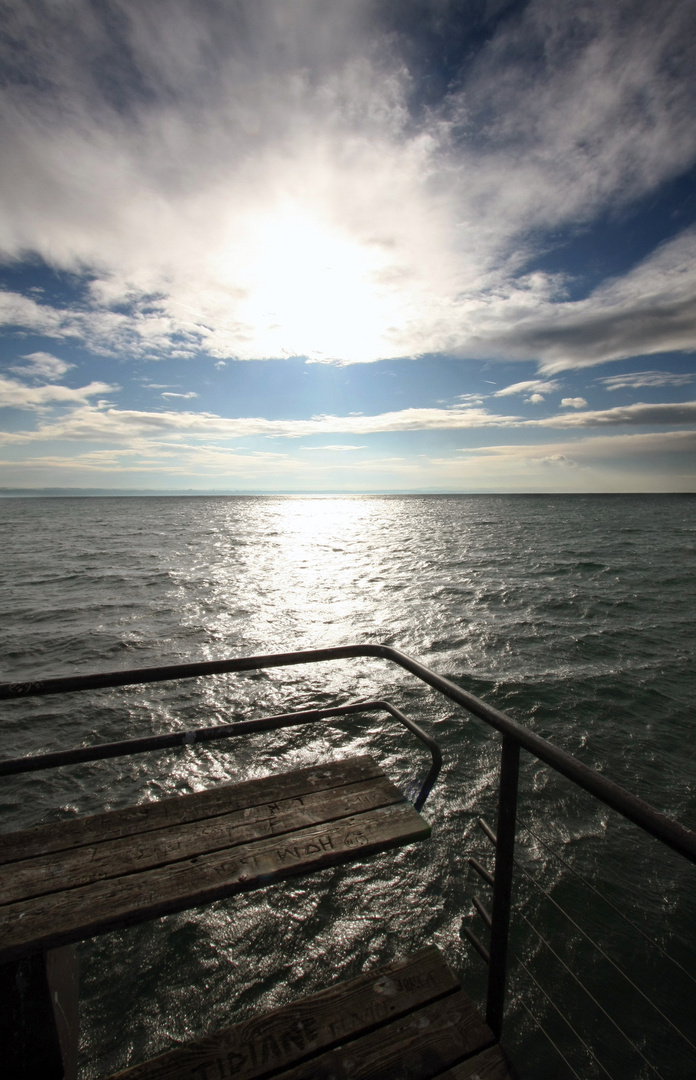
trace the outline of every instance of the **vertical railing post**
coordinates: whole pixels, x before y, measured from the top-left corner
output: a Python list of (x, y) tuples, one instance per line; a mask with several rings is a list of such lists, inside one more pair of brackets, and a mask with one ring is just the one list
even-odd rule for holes
[(504, 734), (502, 744), (494, 883), (486, 1016), (486, 1020), (497, 1040), (501, 1038), (506, 982), (507, 954), (512, 886), (519, 765), (519, 744), (512, 736)]

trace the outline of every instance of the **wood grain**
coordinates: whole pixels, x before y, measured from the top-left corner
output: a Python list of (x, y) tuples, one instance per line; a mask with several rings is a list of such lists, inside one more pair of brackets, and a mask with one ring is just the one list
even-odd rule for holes
[(241, 1080), (251, 1080), (260, 1075), (273, 1075), (310, 1056), (315, 1056), (338, 1042), (384, 1026), (415, 1008), (451, 993), (458, 988), (457, 980), (436, 948), (431, 946), (414, 955), (260, 1016), (255, 1017), (117, 1074), (110, 1080), (226, 1080), (229, 1076)]
[(404, 801), (402, 793), (384, 777), (343, 786), (333, 791), (315, 791), (258, 805), (194, 822), (176, 824), (143, 833), (26, 859), (0, 871), (0, 905), (64, 890), (67, 882), (73, 888), (95, 881), (119, 877), (222, 849), (229, 849), (265, 837), (282, 835), (310, 825), (330, 822), (368, 810)]
[(89, 816), (84, 816), (0, 836), (0, 864), (20, 860), (55, 851), (87, 845), (177, 824), (195, 821), (273, 801), (280, 798), (286, 799), (313, 791), (330, 790), (362, 780), (383, 776), (383, 772), (368, 754), (225, 786)]
[[(418, 1009), (386, 1026), (279, 1074), (285, 1080), (383, 1080), (428, 1080), (463, 1058), (493, 1043), (493, 1034), (469, 998), (460, 990), (440, 1000)], [(212, 1080), (212, 1075), (199, 1080)]]
[(430, 828), (409, 804), (398, 803), (349, 817), (331, 824), (316, 825), (277, 837), (269, 837), (231, 849), (213, 852), (152, 869), (6, 905), (0, 908), (0, 963), (40, 949), (54, 947), (153, 918), (217, 900), (245, 890), (254, 889), (297, 874), (311, 872), (430, 836)]

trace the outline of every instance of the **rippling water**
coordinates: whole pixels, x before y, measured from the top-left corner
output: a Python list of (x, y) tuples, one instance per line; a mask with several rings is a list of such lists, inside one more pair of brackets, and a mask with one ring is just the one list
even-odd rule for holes
[[(0, 501), (0, 535), (5, 556), (2, 586), (2, 679), (11, 680), (362, 642), (394, 644), (601, 770), (691, 827), (696, 827), (693, 697), (696, 498), (688, 496), (359, 496), (327, 497), (17, 499)], [(329, 981), (433, 940), (441, 946), (473, 995), (483, 993), (481, 963), (461, 936), (462, 922), (475, 928), (469, 896), (486, 889), (466, 866), (469, 853), (486, 856), (486, 842), (475, 821), (480, 813), (494, 823), (498, 745), (495, 736), (405, 675), (376, 660), (356, 661), (8, 703), (2, 715), (3, 757), (376, 696), (387, 697), (436, 734), (447, 765), (424, 813), (434, 825), (432, 841), (368, 862), (360, 875), (342, 868), (80, 945), (84, 1077), (98, 1077), (247, 1011), (308, 993)], [(552, 904), (559, 901), (595, 937), (624, 950), (621, 963), (644, 975), (667, 1016), (695, 1040), (694, 870), (529, 758), (523, 767), (515, 952), (581, 1030), (592, 1052), (614, 1062), (626, 1039), (613, 1028), (598, 1035), (601, 1017), (562, 967), (570, 958), (595, 972), (608, 998), (625, 998), (624, 1030), (667, 1078), (696, 1074), (696, 1063), (671, 1030), (668, 1062), (655, 1050), (663, 1024), (618, 984), (615, 970), (589, 953)], [(419, 749), (373, 715), (315, 729), (259, 736), (236, 743), (61, 769), (3, 782), (0, 801), (7, 830), (361, 751), (371, 751), (408, 791), (426, 767)], [(573, 1075), (538, 1036), (526, 1008), (540, 1018), (582, 1076), (602, 1075), (585, 1049), (576, 1049), (551, 1005), (515, 967), (507, 1039), (522, 1071), (547, 1077)], [(682, 964), (681, 970), (635, 941), (612, 910), (572, 872), (578, 871)], [(616, 1066), (615, 1076), (655, 1075), (630, 1049), (630, 1068)], [(555, 943), (556, 960), (537, 935)], [(549, 901), (524, 872), (546, 888)]]

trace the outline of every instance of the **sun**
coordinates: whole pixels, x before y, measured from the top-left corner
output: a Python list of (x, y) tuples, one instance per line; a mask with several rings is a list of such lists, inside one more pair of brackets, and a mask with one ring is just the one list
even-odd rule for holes
[(393, 298), (382, 286), (388, 271), (387, 256), (377, 244), (361, 243), (306, 211), (291, 209), (262, 218), (243, 246), (249, 252), (244, 267), (240, 267), (240, 245), (232, 243), (220, 259), (221, 276), (244, 282), (245, 295), (235, 314), (250, 328), (259, 356), (299, 355), (321, 362), (367, 362), (390, 354), (388, 332), (398, 318)]

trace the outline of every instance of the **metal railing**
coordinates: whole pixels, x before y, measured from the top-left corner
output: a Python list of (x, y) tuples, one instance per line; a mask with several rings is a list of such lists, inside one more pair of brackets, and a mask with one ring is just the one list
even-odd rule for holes
[(37, 771), (91, 761), (97, 761), (166, 749), (203, 743), (310, 723), (334, 717), (366, 712), (385, 711), (416, 736), (431, 752), (431, 766), (414, 801), (414, 809), (421, 810), (442, 768), (442, 755), (439, 745), (401, 711), (386, 700), (365, 700), (323, 709), (306, 710), (251, 720), (243, 720), (228, 724), (95, 745), (12, 759), (0, 760), (0, 777)]
[[(397, 649), (384, 645), (366, 644), (330, 648), (48, 679), (38, 681), (0, 684), (0, 700), (138, 684), (363, 657), (371, 657), (395, 663), (502, 734), (497, 830), (488, 829), (489, 838), (495, 840), (495, 868), (487, 877), (493, 887), (492, 910), (486, 921), (490, 923), (490, 949), (486, 949), (469, 934), (488, 964), (486, 1019), (497, 1039), (501, 1036), (506, 989), (508, 948), (515, 841), (520, 750), (525, 750), (682, 856), (696, 864), (696, 834), (655, 809), (640, 798), (506, 715)], [(349, 704), (330, 709), (226, 725), (234, 734), (254, 730), (268, 730), (295, 722), (306, 722), (332, 715), (378, 708), (387, 710), (431, 748), (434, 761), (418, 800), (423, 802), (439, 768), (436, 745), (426, 734), (386, 701)], [(186, 733), (135, 740), (141, 745), (128, 753), (194, 742), (228, 735), (221, 727)], [(43, 756), (45, 766), (29, 764), (21, 770), (16, 762), (0, 762), (0, 775), (63, 763), (61, 753)], [(66, 753), (84, 755), (78, 760), (95, 760), (88, 756), (97, 746)], [(100, 748), (113, 756), (122, 752), (123, 743)]]

